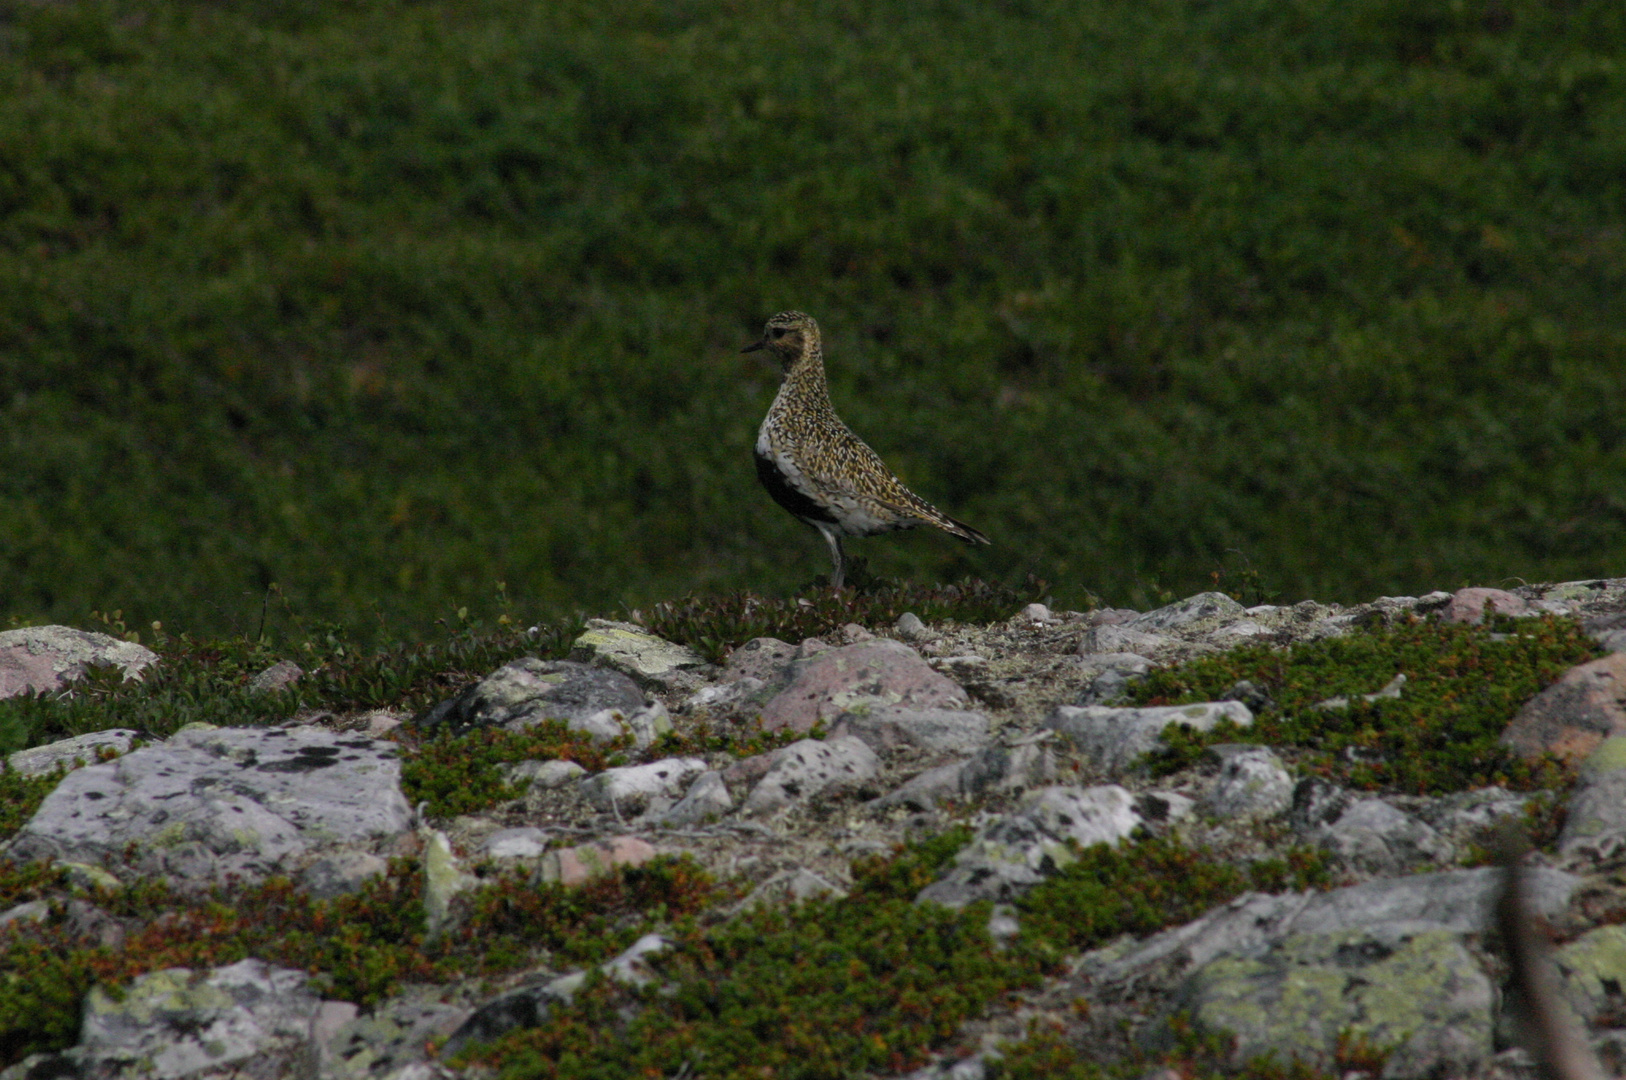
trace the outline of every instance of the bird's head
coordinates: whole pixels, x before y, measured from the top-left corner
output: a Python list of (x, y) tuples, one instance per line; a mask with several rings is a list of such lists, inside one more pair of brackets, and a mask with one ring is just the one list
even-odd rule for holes
[(762, 338), (744, 348), (741, 352), (750, 352), (767, 349), (774, 353), (783, 369), (788, 371), (803, 355), (818, 352), (820, 345), (820, 332), (816, 321), (810, 316), (798, 311), (786, 311), (773, 316), (767, 321)]

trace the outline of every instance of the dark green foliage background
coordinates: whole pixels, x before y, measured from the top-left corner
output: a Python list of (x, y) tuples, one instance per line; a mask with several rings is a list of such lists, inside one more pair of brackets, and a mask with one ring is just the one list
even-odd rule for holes
[(1626, 7), (1553, 0), (905, 0), (878, 2), (168, 0), (0, 3), (0, 618), (83, 621), (93, 607), (200, 631), (252, 628), (271, 581), (308, 617), (417, 624), (509, 594), (537, 610), (609, 606), (728, 586), (785, 591), (827, 568), (822, 545), (757, 490), (748, 449), (776, 375), (739, 349), (775, 309), (802, 307), (826, 326), (837, 406), (915, 488), (996, 538), (979, 551), (919, 533), (858, 545), (879, 574), (927, 579), (1044, 576), (1062, 599), (1141, 603), (1251, 571), (1283, 598), (1351, 599), (1474, 582), (1602, 575), (1626, 568), (1626, 304)]

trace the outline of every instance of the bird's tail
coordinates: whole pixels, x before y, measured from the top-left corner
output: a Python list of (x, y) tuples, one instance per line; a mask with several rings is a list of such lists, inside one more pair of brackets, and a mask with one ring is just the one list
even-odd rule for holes
[(979, 530), (939, 512), (932, 522), (937, 527), (969, 544), (991, 544), (991, 540)]

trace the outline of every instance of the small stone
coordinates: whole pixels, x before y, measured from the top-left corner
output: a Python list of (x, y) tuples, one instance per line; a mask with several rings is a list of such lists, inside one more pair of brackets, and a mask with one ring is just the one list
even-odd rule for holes
[(1037, 602), (1026, 605), (1017, 616), (1022, 620), (1034, 623), (1045, 624), (1055, 621), (1051, 611), (1047, 605)]
[(1529, 606), (1523, 598), (1504, 590), (1489, 588), (1474, 587), (1459, 590), (1451, 597), (1442, 614), (1442, 618), (1448, 622), (1478, 625), (1484, 620), (1487, 606), (1494, 614), (1521, 615), (1529, 613)]
[(1221, 744), (1209, 748), (1208, 752), (1221, 762), (1220, 775), (1202, 803), (1204, 811), (1218, 820), (1267, 818), (1286, 810), (1292, 803), (1294, 782), (1279, 757), (1266, 747), (1249, 745)]
[(623, 866), (638, 866), (654, 858), (658, 853), (654, 847), (645, 841), (631, 836), (617, 836), (607, 840), (546, 853), (541, 860), (538, 878), (543, 882), (574, 886)]
[(860, 739), (876, 751), (883, 752), (903, 746), (912, 746), (927, 750), (965, 753), (979, 750), (991, 741), (988, 717), (983, 713), (972, 711), (933, 709), (913, 709), (895, 706), (859, 706), (853, 711), (842, 713), (830, 728), (830, 737), (852, 736)]
[(871, 801), (866, 808), (872, 811), (884, 811), (896, 806), (918, 811), (927, 811), (942, 803), (959, 797), (961, 793), (960, 776), (968, 762), (960, 761), (921, 772), (891, 792)]
[(424, 880), (423, 901), (427, 932), (430, 937), (436, 936), (451, 924), (451, 901), (457, 894), (477, 886), (480, 882), (477, 878), (462, 871), (460, 862), (455, 855), (445, 834), (437, 830), (427, 830), (422, 861)]
[(547, 848), (547, 834), (539, 827), (517, 827), (498, 830), (486, 839), (481, 847), (485, 855), (492, 858), (505, 859), (535, 859), (544, 854)]
[(900, 637), (911, 640), (918, 639), (924, 636), (927, 632), (926, 624), (914, 613), (906, 612), (897, 619), (894, 628)]
[(1203, 620), (1233, 619), (1241, 616), (1244, 610), (1241, 604), (1221, 592), (1204, 592), (1133, 618), (1128, 624), (1131, 629), (1148, 633), (1158, 633), (1187, 626)]
[(304, 671), (294, 661), (282, 660), (258, 673), (249, 683), (249, 689), (256, 693), (264, 693), (280, 691), (297, 683), (304, 676)]
[(1128, 769), (1161, 745), (1162, 732), (1171, 725), (1180, 724), (1202, 731), (1209, 731), (1223, 719), (1241, 727), (1251, 726), (1253, 719), (1251, 712), (1241, 702), (1232, 701), (1149, 708), (1124, 708), (1059, 706), (1043, 726), (1053, 730), (1094, 765), (1112, 771)]
[(655, 799), (665, 796), (676, 799), (690, 779), (707, 771), (706, 761), (699, 758), (670, 758), (643, 765), (613, 768), (580, 781), (583, 795), (602, 811), (632, 814), (640, 812)]
[(1093, 654), (1120, 654), (1127, 653), (1143, 656), (1148, 656), (1176, 647), (1181, 643), (1171, 636), (1147, 632), (1119, 624), (1106, 624), (1087, 631), (1082, 640), (1078, 653), (1082, 656)]
[(699, 776), (678, 803), (656, 818), (656, 823), (670, 827), (703, 824), (710, 820), (720, 818), (732, 811), (734, 804), (721, 773), (716, 771), (706, 771)]
[(587, 775), (587, 770), (577, 763), (567, 760), (527, 760), (502, 767), (504, 778), (509, 785), (526, 787), (531, 792), (554, 790), (565, 786)]
[(300, 871), (299, 880), (306, 891), (315, 899), (328, 900), (360, 891), (368, 882), (385, 874), (388, 868), (386, 860), (366, 850), (349, 848), (327, 853), (308, 864)]

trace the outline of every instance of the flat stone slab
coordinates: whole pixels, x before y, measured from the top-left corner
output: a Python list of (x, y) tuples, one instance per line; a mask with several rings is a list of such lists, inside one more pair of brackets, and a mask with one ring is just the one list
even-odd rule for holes
[(860, 703), (904, 706), (915, 709), (965, 709), (969, 703), (966, 692), (956, 683), (931, 668), (916, 651), (901, 643), (884, 638), (842, 647), (825, 649), (793, 661), (789, 684), (766, 704), (760, 717), (765, 731), (788, 729), (805, 733), (822, 721), (828, 723)]
[(926, 750), (956, 753), (972, 753), (988, 745), (991, 740), (988, 716), (975, 710), (915, 709), (898, 706), (860, 707), (840, 715), (830, 729), (830, 737), (851, 736), (860, 739), (879, 753), (908, 745)]
[(1517, 615), (1533, 614), (1531, 607), (1523, 598), (1505, 590), (1480, 587), (1471, 587), (1457, 590), (1441, 613), (1442, 620), (1449, 622), (1477, 625), (1484, 621), (1487, 605), (1492, 614)]
[(24, 776), (40, 776), (51, 772), (61, 765), (72, 767), (77, 763), (86, 764), (96, 763), (102, 750), (111, 750), (120, 754), (126, 753), (142, 733), (128, 729), (110, 729), (82, 735), (13, 753), (8, 759), (9, 769)]
[(143, 669), (158, 660), (157, 654), (145, 647), (104, 634), (57, 625), (47, 625), (0, 632), (0, 699), (27, 693), (44, 693), (60, 690), (83, 675), (91, 665), (115, 665), (121, 668), (126, 679), (138, 677)]
[(1162, 732), (1172, 724), (1181, 724), (1206, 732), (1224, 719), (1242, 727), (1252, 726), (1253, 715), (1246, 705), (1236, 700), (1150, 708), (1118, 708), (1103, 706), (1060, 706), (1042, 725), (1058, 734), (1092, 764), (1113, 772), (1131, 768), (1142, 756), (1160, 747)]
[(663, 689), (685, 686), (711, 667), (702, 655), (687, 646), (665, 640), (632, 623), (592, 618), (573, 644), (568, 659), (607, 667), (627, 675), (642, 686)]
[(1520, 708), (1502, 735), (1502, 742), (1521, 755), (1534, 758), (1548, 751), (1567, 761), (1578, 762), (1589, 755), (1607, 738), (1626, 734), (1626, 653), (1616, 653), (1575, 667)]
[(1334, 934), (1290, 936), (1264, 957), (1218, 959), (1191, 975), (1176, 998), (1201, 1031), (1228, 1033), (1236, 1038), (1233, 1060), (1238, 1063), (1267, 1053), (1330, 1067), (1342, 1037), (1356, 1036), (1374, 1046), (1393, 1048), (1382, 1075), (1397, 1079), (1468, 1075), (1494, 1052), (1496, 990), (1459, 935), (1444, 930), (1423, 931), (1390, 939), (1358, 930)]
[(410, 828), (413, 814), (399, 788), (400, 768), (394, 743), (316, 728), (221, 728), (184, 730), (162, 744), (139, 749), (112, 762), (84, 767), (68, 774), (6, 848), (11, 859), (45, 858), (102, 865), (117, 862), (128, 845), (136, 845), (143, 868), (198, 882), (217, 880), (229, 872), (255, 878), (316, 848), (394, 835)]
[(255, 958), (205, 972), (176, 967), (137, 976), (117, 999), (97, 986), (88, 992), (84, 1006), (80, 1044), (64, 1056), (85, 1070), (79, 1075), (148, 1077), (172, 1080), (198, 1075), (223, 1075), (219, 1070), (253, 1059), (264, 1071), (254, 1075), (291, 1075), (311, 1050), (312, 1023), (324, 1003), (307, 988), (308, 976), (304, 972), (274, 967)]

